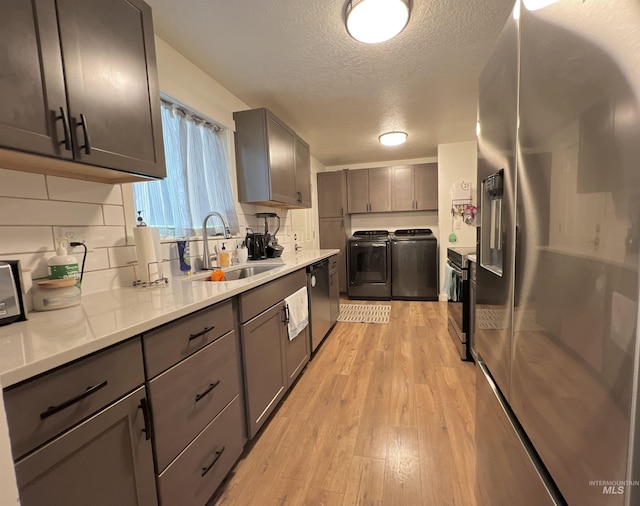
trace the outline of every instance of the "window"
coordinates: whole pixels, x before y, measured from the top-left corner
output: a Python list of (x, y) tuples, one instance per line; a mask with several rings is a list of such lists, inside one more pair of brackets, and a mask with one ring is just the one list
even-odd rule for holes
[[(208, 122), (179, 106), (162, 100), (161, 109), (167, 176), (164, 180), (137, 183), (133, 184), (135, 211), (143, 211), (142, 215), (147, 225), (159, 227), (161, 236), (186, 237), (200, 234), (202, 220), (210, 211), (218, 211), (226, 217), (232, 233), (237, 234), (239, 229), (231, 185), (227, 144), (228, 131)], [(215, 220), (209, 220), (214, 233), (222, 233), (222, 224)]]

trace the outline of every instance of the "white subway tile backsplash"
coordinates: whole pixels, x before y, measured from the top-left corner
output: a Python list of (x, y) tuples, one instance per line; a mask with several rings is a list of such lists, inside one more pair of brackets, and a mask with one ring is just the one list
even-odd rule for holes
[(111, 269), (89, 272), (85, 274), (82, 285), (82, 294), (89, 294), (128, 286), (132, 286), (134, 279), (132, 267)]
[(85, 242), (89, 245), (90, 249), (97, 248), (103, 248), (117, 246), (126, 246), (125, 235), (125, 230), (124, 226), (90, 226), (88, 227), (53, 227), (55, 237), (63, 237), (65, 231), (75, 232), (76, 237), (84, 238)]
[(116, 247), (108, 248), (109, 264), (111, 268), (118, 267), (123, 267), (127, 266), (131, 262), (136, 261), (136, 252), (134, 246), (128, 246), (124, 247)]
[(109, 204), (122, 205), (122, 193), (120, 185), (116, 185), (85, 181), (53, 176), (47, 176), (47, 186), (50, 199), (55, 200), (104, 204)]
[(0, 255), (0, 260), (20, 260), (22, 269), (31, 269), (31, 274), (33, 279), (45, 278), (48, 277), (47, 262), (48, 259), (55, 254), (52, 252), (44, 252), (20, 254), (5, 254), (3, 251)]
[(47, 199), (47, 191), (45, 181), (45, 176), (42, 175), (4, 169), (0, 169), (0, 196), (4, 196), (39, 199)]
[(54, 248), (53, 236), (51, 227), (39, 226), (22, 226), (18, 227), (12, 226), (0, 226), (0, 243), (1, 245), (0, 254), (19, 253), (25, 253), (43, 251), (52, 251)]
[[(88, 252), (84, 269), (85, 272), (106, 269), (110, 268), (109, 257), (107, 248), (99, 248)], [(76, 247), (69, 253), (77, 259), (79, 268), (82, 268), (83, 249), (80, 247)]]
[(101, 206), (92, 204), (26, 199), (0, 197), (0, 225), (56, 225), (61, 226), (72, 225), (103, 225), (103, 220)]
[(104, 223), (105, 225), (116, 226), (125, 226), (124, 210), (123, 206), (107, 205), (103, 205)]

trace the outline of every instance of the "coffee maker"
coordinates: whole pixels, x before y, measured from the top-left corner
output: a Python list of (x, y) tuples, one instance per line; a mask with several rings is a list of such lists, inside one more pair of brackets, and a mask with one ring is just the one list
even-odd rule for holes
[(252, 229), (247, 227), (247, 233), (245, 239), (248, 255), (248, 260), (259, 260), (267, 258), (267, 252), (266, 247), (265, 238), (263, 234), (255, 233)]
[[(275, 213), (257, 213), (256, 217), (264, 219), (264, 237), (266, 249), (266, 254), (268, 258), (272, 258), (281, 257), (284, 247), (278, 243), (276, 235), (280, 227), (280, 217)], [(269, 231), (269, 224), (268, 222), (269, 218), (276, 218), (276, 230), (271, 235)]]

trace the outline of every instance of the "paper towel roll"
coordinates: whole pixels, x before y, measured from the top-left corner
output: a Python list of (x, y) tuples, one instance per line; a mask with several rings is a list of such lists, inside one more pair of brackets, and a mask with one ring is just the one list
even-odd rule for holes
[(162, 267), (162, 263), (154, 263), (162, 261), (162, 257), (159, 232), (156, 227), (137, 227), (133, 229), (137, 260), (138, 264), (137, 269), (137, 275), (139, 279), (145, 282), (152, 282), (163, 277)]

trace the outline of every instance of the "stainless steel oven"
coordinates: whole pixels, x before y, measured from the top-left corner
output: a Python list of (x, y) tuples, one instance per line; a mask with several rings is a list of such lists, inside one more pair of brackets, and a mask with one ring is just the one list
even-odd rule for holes
[(391, 300), (391, 260), (390, 239), (388, 231), (375, 230), (373, 231), (357, 231), (349, 240), (348, 248), (347, 271), (348, 282), (347, 287), (348, 296), (354, 299)]
[(448, 331), (462, 360), (473, 360), (469, 349), (470, 309), (470, 283), (468, 255), (476, 252), (475, 248), (456, 247), (447, 249), (447, 274), (451, 278), (446, 282), (453, 284), (448, 293), (449, 297), (447, 310), (448, 318)]

